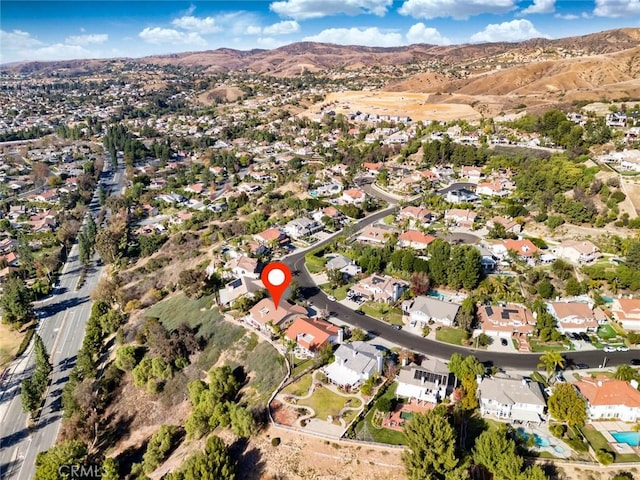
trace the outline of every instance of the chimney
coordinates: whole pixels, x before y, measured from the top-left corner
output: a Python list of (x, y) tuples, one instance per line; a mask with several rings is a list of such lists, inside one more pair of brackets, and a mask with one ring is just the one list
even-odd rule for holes
[(407, 357), (403, 357), (402, 361), (402, 365), (403, 367), (408, 365), (408, 359)]
[(604, 386), (603, 385), (603, 381), (602, 380), (598, 380), (597, 382), (597, 386), (600, 387)]
[(632, 379), (630, 382), (630, 384), (633, 388), (638, 389), (639, 383), (636, 379)]
[(357, 350), (353, 349), (352, 352), (352, 356), (355, 358), (356, 357), (358, 353)]

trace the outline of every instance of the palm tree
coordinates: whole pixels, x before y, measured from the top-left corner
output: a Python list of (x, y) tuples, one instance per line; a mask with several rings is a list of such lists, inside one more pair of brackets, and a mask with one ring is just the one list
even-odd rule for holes
[(538, 368), (545, 367), (547, 374), (547, 382), (559, 366), (562, 370), (565, 366), (565, 358), (558, 352), (550, 351), (543, 354), (540, 358), (540, 363), (538, 364)]
[(629, 365), (622, 364), (618, 366), (614, 375), (614, 378), (618, 380), (629, 381), (637, 377), (639, 373)]

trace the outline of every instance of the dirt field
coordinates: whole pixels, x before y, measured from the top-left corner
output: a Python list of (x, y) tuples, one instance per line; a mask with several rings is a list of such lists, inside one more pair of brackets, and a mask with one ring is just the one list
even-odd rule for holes
[(481, 114), (475, 110), (470, 105), (459, 103), (429, 103), (430, 94), (423, 93), (371, 91), (347, 91), (330, 93), (323, 102), (311, 106), (306, 115), (313, 116), (323, 103), (338, 102), (330, 108), (337, 113), (347, 113), (359, 111), (372, 114), (387, 115), (408, 116), (415, 120), (436, 120), (447, 121), (460, 119), (471, 120), (481, 119)]
[(0, 372), (8, 364), (11, 359), (13, 359), (19, 347), (24, 335), (15, 330), (8, 325), (0, 324)]
[[(241, 472), (240, 478), (250, 480), (400, 480), (405, 480), (404, 470), (398, 449), (345, 445), (270, 427), (265, 433), (252, 440), (247, 450), (253, 450), (255, 456), (258, 461), (247, 470)], [(281, 443), (277, 448), (270, 445), (273, 437), (281, 438)]]

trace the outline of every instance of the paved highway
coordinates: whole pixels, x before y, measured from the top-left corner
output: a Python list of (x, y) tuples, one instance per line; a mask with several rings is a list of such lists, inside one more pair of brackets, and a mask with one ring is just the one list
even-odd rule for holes
[[(86, 322), (90, 315), (91, 305), (90, 294), (101, 276), (102, 268), (93, 265), (87, 269), (84, 284), (78, 289), (78, 282), (82, 269), (78, 256), (78, 247), (76, 243), (72, 248), (52, 296), (38, 303), (36, 312), (41, 317), (37, 331), (49, 351), (53, 369), (51, 381), (42, 412), (37, 423), (31, 430), (27, 429), (27, 415), (22, 411), (20, 385), (23, 379), (31, 375), (34, 367), (33, 350), (32, 346), (10, 366), (0, 386), (0, 479), (30, 480), (34, 477), (36, 453), (49, 449), (55, 442), (60, 428), (62, 415), (61, 406), (61, 392), (75, 363), (76, 355), (82, 345)], [(122, 189), (124, 176), (118, 168), (110, 182), (105, 185), (109, 193), (119, 194)], [(96, 194), (88, 210), (96, 217), (100, 208)]]
[[(320, 307), (327, 305), (329, 310), (341, 321), (350, 326), (360, 328), (397, 345), (419, 353), (447, 360), (454, 352), (466, 355), (472, 354), (487, 365), (519, 370), (534, 370), (539, 362), (540, 353), (508, 353), (492, 352), (456, 346), (427, 339), (402, 330), (396, 330), (387, 323), (365, 315), (356, 314), (353, 310), (337, 302), (330, 301), (313, 280), (305, 267), (305, 251), (295, 252), (281, 259), (295, 273), (301, 296)], [(567, 369), (582, 362), (594, 368), (606, 362), (606, 366), (611, 366), (630, 363), (631, 359), (640, 358), (640, 352), (631, 350), (627, 352), (604, 353), (600, 351), (568, 352), (564, 354), (567, 360)], [(354, 228), (358, 230), (379, 220), (391, 213), (394, 207), (390, 207), (367, 217), (357, 222)], [(331, 242), (331, 237), (314, 245), (313, 248), (321, 247)]]

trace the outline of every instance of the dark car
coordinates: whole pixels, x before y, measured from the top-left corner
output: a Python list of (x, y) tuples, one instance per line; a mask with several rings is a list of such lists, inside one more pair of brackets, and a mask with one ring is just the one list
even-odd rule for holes
[(501, 345), (503, 346), (507, 346), (508, 344), (507, 339), (503, 338), (501, 340)]
[(359, 315), (365, 315), (365, 312), (361, 310), (355, 310), (355, 313)]
[(401, 330), (402, 328), (402, 326), (398, 325), (392, 325), (392, 328), (396, 330)]
[(577, 365), (576, 363), (576, 368), (579, 369), (588, 369), (589, 367), (589, 365), (584, 363), (578, 363)]
[(631, 359), (631, 365), (638, 366), (640, 365), (640, 359), (638, 358), (633, 358), (635, 359)]

